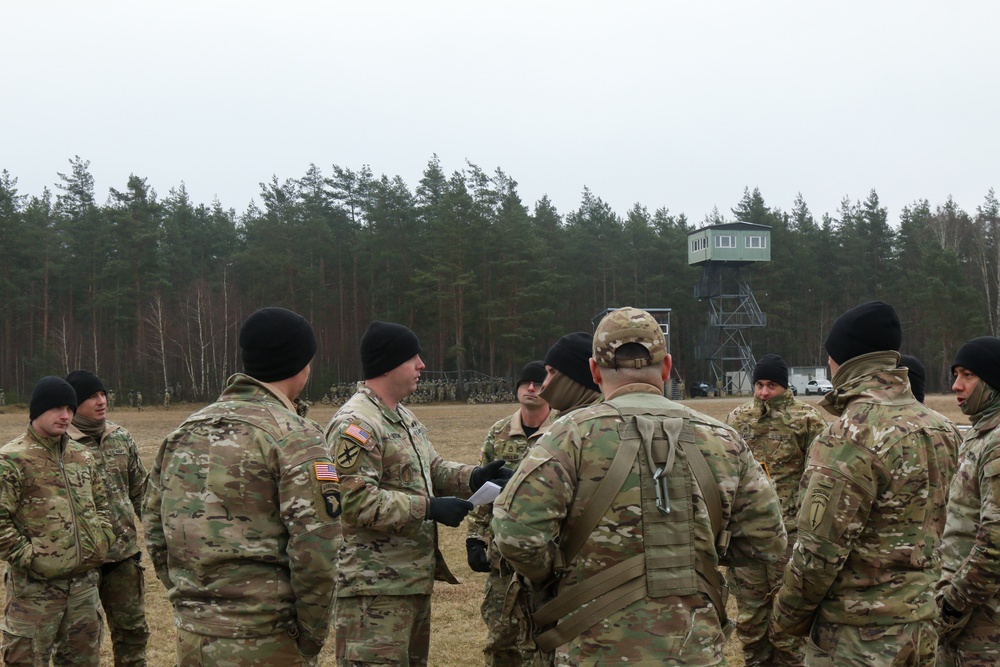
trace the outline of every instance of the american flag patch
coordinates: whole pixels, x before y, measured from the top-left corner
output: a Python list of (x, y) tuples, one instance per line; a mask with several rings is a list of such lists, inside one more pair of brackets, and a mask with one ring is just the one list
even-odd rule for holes
[(371, 436), (369, 432), (362, 428), (357, 424), (351, 424), (344, 430), (344, 435), (348, 436), (355, 440), (361, 444), (364, 445)]
[(339, 477), (336, 469), (334, 465), (330, 463), (324, 463), (316, 462), (314, 465), (316, 479), (322, 481), (339, 481)]

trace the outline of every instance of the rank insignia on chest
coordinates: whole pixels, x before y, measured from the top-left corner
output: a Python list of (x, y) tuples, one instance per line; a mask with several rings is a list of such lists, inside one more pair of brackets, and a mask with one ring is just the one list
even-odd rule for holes
[(318, 481), (339, 481), (339, 477), (335, 466), (331, 463), (327, 463), (315, 462), (314, 465), (315, 476)]

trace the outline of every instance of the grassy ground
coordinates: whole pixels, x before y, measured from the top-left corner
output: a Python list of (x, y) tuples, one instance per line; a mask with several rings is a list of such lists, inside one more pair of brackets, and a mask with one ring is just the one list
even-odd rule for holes
[[(435, 667), (466, 667), (479, 663), (479, 651), (485, 640), (485, 629), (479, 616), (479, 605), (486, 575), (470, 572), (465, 561), (465, 529), (441, 528), (442, 549), (451, 568), (463, 583), (456, 586), (438, 583), (434, 594), (430, 664)], [(429, 430), (431, 439), (439, 453), (447, 459), (475, 463), (487, 429), (493, 422), (514, 411), (514, 404), (492, 405), (438, 404), (414, 407), (414, 411)], [(182, 421), (197, 406), (183, 405), (166, 409), (148, 408), (141, 412), (131, 409), (118, 409), (111, 413), (111, 418), (129, 430), (139, 445), (142, 458), (149, 469), (162, 438)], [(147, 615), (152, 634), (149, 650), (149, 664), (154, 667), (174, 665), (174, 635), (171, 607), (162, 587), (149, 568), (146, 573)], [(5, 443), (23, 431), (27, 421), (26, 406), (8, 406), (0, 409), (0, 443)], [(701, 411), (720, 419), (747, 398), (700, 398), (684, 402)], [(927, 404), (960, 424), (968, 423), (950, 395), (928, 396)], [(309, 415), (325, 426), (335, 410), (333, 406), (315, 405)], [(727, 651), (730, 666), (743, 665), (737, 641), (733, 639)], [(320, 660), (321, 665), (333, 666), (332, 641)], [(101, 665), (112, 666), (108, 644), (106, 640)], [(817, 397), (809, 397), (802, 400), (815, 404)]]

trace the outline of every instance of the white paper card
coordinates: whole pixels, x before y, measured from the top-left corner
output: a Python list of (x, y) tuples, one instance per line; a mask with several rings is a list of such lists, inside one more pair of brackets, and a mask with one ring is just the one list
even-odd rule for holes
[(474, 506), (478, 506), (493, 502), (503, 488), (491, 481), (487, 481), (468, 499)]

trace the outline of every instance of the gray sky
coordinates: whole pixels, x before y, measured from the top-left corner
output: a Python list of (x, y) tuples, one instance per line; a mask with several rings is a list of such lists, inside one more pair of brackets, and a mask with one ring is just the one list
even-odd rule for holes
[(89, 2), (6, 2), (0, 20), (3, 96), (0, 112), (0, 166), (17, 178), (21, 194), (38, 194), (55, 183), (75, 154), (90, 161), (101, 203), (110, 187), (123, 189), (130, 172), (146, 178), (161, 197), (184, 181), (194, 202), (209, 204), (214, 197), (241, 213), (270, 177), (299, 178), (313, 162), (329, 175), (331, 165), (401, 176), (412, 190), (435, 152), (448, 175), (470, 161), (490, 173), (499, 167), (519, 183), (519, 192), (528, 206), (546, 193), (563, 215), (578, 207), (585, 186), (623, 216), (635, 202), (702, 220), (716, 205), (727, 218), (746, 188), (759, 187), (768, 205), (789, 211), (799, 191), (816, 217), (837, 211), (844, 196), (863, 201), (874, 187), (895, 224), (901, 207), (923, 197), (940, 206), (949, 196), (973, 215), (990, 187), (1000, 188), (1000, 60), (996, 40), (1000, 2), (857, 2), (568, 2), (256, 1)]

